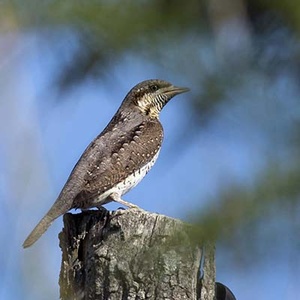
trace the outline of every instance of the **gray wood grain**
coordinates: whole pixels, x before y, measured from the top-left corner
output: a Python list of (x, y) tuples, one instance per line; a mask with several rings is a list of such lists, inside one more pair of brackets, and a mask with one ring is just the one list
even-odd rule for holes
[[(99, 299), (103, 300), (140, 299), (197, 299), (197, 295), (201, 294), (199, 290), (199, 269), (201, 254), (201, 247), (192, 241), (188, 233), (189, 226), (178, 220), (157, 214), (134, 209), (113, 212), (103, 211), (88, 211), (78, 214), (64, 214), (64, 228), (60, 235), (60, 246), (62, 250), (62, 261), (60, 277), (60, 289), (61, 299)], [(214, 300), (214, 290), (209, 297), (204, 299)], [(214, 282), (214, 272), (209, 275)]]

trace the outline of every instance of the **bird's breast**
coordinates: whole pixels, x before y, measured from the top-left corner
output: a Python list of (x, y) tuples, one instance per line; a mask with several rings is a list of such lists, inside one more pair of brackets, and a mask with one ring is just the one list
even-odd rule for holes
[(155, 163), (158, 157), (160, 150), (158, 150), (154, 157), (146, 164), (139, 169), (134, 171), (134, 172), (129, 175), (122, 181), (116, 184), (115, 186), (101, 194), (94, 200), (95, 202), (96, 203), (101, 205), (101, 201), (105, 203), (106, 198), (108, 198), (110, 194), (114, 193), (118, 193), (121, 196), (127, 193), (139, 183), (149, 171)]

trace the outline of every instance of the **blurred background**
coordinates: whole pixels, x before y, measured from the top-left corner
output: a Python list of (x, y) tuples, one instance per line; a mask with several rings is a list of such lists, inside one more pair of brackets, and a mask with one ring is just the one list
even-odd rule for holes
[[(58, 219), (41, 239), (31, 248), (23, 250), (21, 246), (25, 238), (56, 199), (71, 170), (90, 141), (105, 127), (129, 90), (140, 81), (152, 78), (161, 78), (180, 86), (191, 87), (191, 92), (177, 97), (168, 104), (160, 116), (165, 130), (164, 145), (156, 165), (142, 182), (124, 198), (147, 210), (197, 223), (208, 238), (217, 238), (217, 280), (227, 285), (239, 299), (296, 299), (299, 294), (300, 268), (300, 209), (299, 202), (300, 184), (299, 136), (300, 114), (299, 96), (300, 76), (300, 2), (296, 0), (277, 1), (257, 0), (192, 0), (184, 2), (176, 0), (130, 1), (33, 1), (0, 1), (0, 227), (0, 299), (59, 299), (58, 279), (61, 259), (57, 236), (62, 227), (62, 218)], [(108, 209), (118, 208), (113, 204), (109, 204)]]

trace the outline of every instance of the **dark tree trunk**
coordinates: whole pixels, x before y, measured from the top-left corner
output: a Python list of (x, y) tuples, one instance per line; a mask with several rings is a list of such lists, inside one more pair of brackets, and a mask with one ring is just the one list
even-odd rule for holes
[(199, 271), (200, 261), (202, 252), (200, 246), (195, 244), (188, 233), (190, 226), (180, 221), (161, 215), (133, 209), (112, 212), (102, 211), (88, 211), (78, 214), (65, 214), (64, 219), (64, 228), (60, 235), (60, 246), (62, 250), (62, 263), (59, 283), (61, 299), (99, 299), (103, 300), (148, 299), (190, 299), (213, 300), (215, 279), (214, 258), (210, 254), (204, 263), (205, 272), (202, 282), (202, 287), (200, 291)]

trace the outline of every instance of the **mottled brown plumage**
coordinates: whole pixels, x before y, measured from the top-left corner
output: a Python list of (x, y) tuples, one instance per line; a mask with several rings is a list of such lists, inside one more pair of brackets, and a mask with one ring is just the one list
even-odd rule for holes
[(116, 201), (131, 207), (137, 207), (121, 199), (122, 195), (126, 193), (140, 181), (154, 164), (160, 150), (163, 137), (163, 128), (158, 118), (161, 110), (170, 99), (178, 94), (188, 91), (188, 89), (175, 87), (166, 81), (158, 80), (147, 80), (136, 85), (127, 95), (113, 118), (101, 134), (95, 138), (84, 152), (72, 171), (66, 183), (54, 204), (28, 237), (23, 244), (24, 248), (31, 246), (47, 229), (56, 218), (73, 208), (80, 208), (85, 209), (93, 207), (99, 207), (111, 201)]

